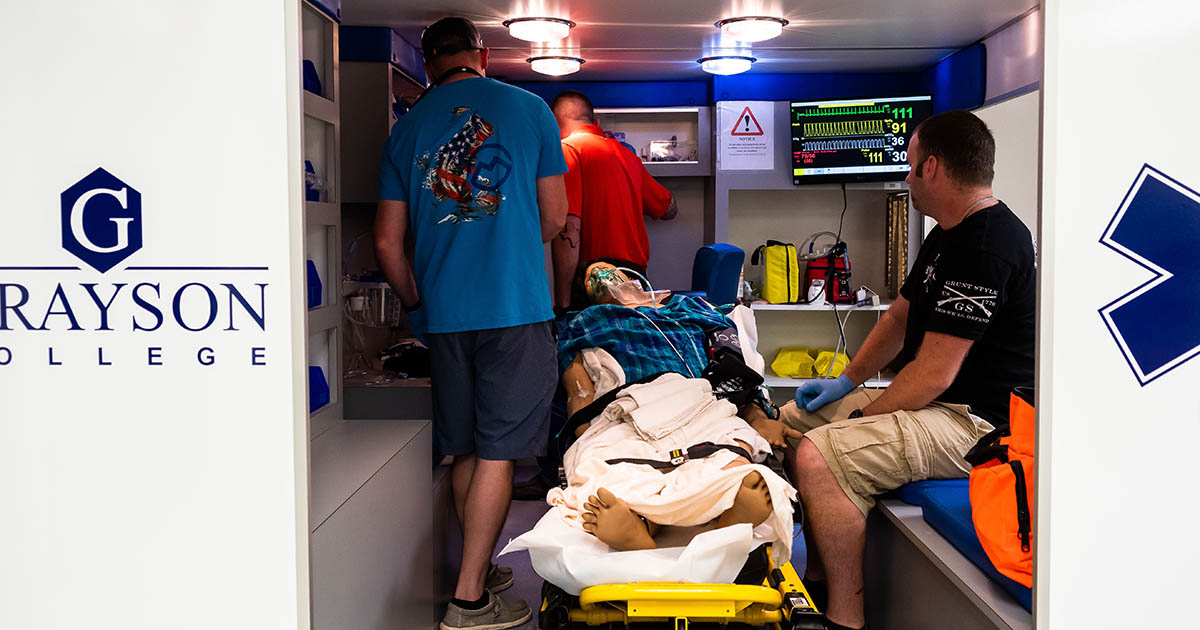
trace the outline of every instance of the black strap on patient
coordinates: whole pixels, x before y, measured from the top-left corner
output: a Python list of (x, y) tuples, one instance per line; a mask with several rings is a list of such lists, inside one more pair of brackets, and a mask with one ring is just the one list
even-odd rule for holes
[(712, 442), (703, 442), (692, 446), (685, 450), (675, 449), (669, 452), (671, 459), (667, 461), (631, 458), (610, 459), (605, 462), (611, 465), (623, 463), (642, 464), (648, 465), (658, 469), (666, 469), (676, 467), (690, 460), (702, 459), (712, 455), (722, 450), (728, 450), (752, 462), (753, 460), (749, 453), (737, 445), (716, 444)]
[(570, 416), (563, 430), (571, 437), (569, 441), (574, 442), (574, 432), (580, 425), (590, 422), (602, 413), (604, 409), (616, 399), (620, 392), (631, 386), (650, 382), (667, 372), (651, 374), (636, 380), (617, 387), (596, 398), (586, 406), (578, 410)]

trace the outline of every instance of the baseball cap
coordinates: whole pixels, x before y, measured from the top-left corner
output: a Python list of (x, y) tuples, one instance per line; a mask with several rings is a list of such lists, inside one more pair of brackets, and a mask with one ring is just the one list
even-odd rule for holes
[(464, 18), (458, 17), (448, 17), (439, 20), (425, 28), (421, 37), (421, 42), (424, 58), (427, 62), (437, 56), (456, 53), (466, 50), (476, 50), (485, 48), (478, 31), (472, 22)]

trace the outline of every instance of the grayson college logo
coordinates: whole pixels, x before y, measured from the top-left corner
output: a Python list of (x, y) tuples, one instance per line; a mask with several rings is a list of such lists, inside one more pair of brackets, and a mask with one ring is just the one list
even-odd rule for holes
[[(61, 246), (91, 269), (53, 263), (67, 255), (49, 247), (34, 248), (41, 260), (3, 260), (21, 248), (6, 248), (0, 238), (0, 367), (18, 368), (40, 364), (48, 366), (182, 366), (188, 364), (210, 367), (220, 365), (266, 366), (267, 354), (269, 266), (210, 264), (217, 261), (192, 259), (133, 265), (123, 264), (143, 247), (143, 198), (139, 191), (100, 167), (60, 193), (48, 191), (38, 211), (52, 214), (56, 195), (60, 208)], [(203, 238), (193, 233), (168, 233), (174, 241)], [(162, 247), (158, 251), (182, 251), (186, 248)], [(1, 238), (21, 238), (13, 233), (0, 233)]]
[(62, 242), (65, 249), (99, 272), (104, 273), (125, 260), (142, 247), (141, 194), (102, 168), (97, 169), (61, 193)]

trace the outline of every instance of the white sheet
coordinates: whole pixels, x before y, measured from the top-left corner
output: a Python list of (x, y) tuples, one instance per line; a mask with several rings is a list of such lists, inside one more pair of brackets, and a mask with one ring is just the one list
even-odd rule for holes
[(755, 534), (748, 523), (697, 534), (686, 546), (663, 547), (651, 550), (623, 552), (614, 551), (591, 535), (564, 522), (555, 509), (550, 509), (531, 531), (509, 542), (499, 555), (528, 550), (534, 570), (544, 579), (576, 596), (588, 586), (634, 582), (732, 583), (751, 551), (766, 540)]
[(765, 361), (763, 357), (757, 350), (758, 336), (755, 317), (751, 309), (743, 305), (738, 305), (727, 316), (733, 321), (738, 332), (739, 344), (742, 350), (743, 360), (747, 366), (753, 369), (760, 375), (764, 375)]
[[(624, 390), (563, 456), (569, 487), (551, 489), (546, 500), (554, 507), (534, 529), (510, 543), (502, 553), (529, 548), (535, 571), (544, 578), (560, 586), (572, 584), (584, 587), (597, 584), (666, 579), (697, 582), (730, 581), (745, 561), (746, 553), (759, 544), (772, 541), (774, 561), (781, 564), (790, 557), (792, 536), (791, 503), (796, 494), (792, 486), (765, 466), (750, 464), (723, 469), (738, 457), (727, 449), (700, 460), (689, 460), (666, 474), (648, 465), (628, 463), (608, 464), (610, 459), (631, 458), (668, 461), (671, 449), (684, 449), (705, 441), (730, 445), (736, 439), (749, 444), (755, 461), (762, 461), (770, 451), (769, 444), (738, 416), (733, 404), (713, 398), (708, 381), (673, 374)], [(615, 552), (582, 529), (583, 503), (602, 486), (627, 503), (634, 511), (661, 525), (689, 527), (707, 525), (732, 505), (745, 475), (757, 471), (766, 481), (775, 508), (768, 520), (750, 532), (750, 526), (725, 528), (696, 536), (687, 547), (693, 551), (685, 557), (683, 549)], [(634, 425), (633, 416), (640, 410), (649, 415), (656, 409), (670, 416), (677, 407), (695, 410), (682, 422), (670, 421), (676, 428), (650, 440)], [(667, 398), (673, 401), (668, 409), (658, 405)], [(696, 554), (710, 564), (697, 565)], [(632, 554), (647, 554), (634, 563)], [(745, 529), (740, 535), (724, 530)], [(676, 560), (665, 563), (663, 553)], [(607, 556), (620, 555), (615, 561)]]

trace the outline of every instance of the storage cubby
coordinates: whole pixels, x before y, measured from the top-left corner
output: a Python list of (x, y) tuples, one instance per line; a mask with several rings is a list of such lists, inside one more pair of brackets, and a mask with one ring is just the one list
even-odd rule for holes
[[(657, 177), (682, 176), (704, 176), (712, 174), (711, 134), (711, 110), (707, 107), (662, 107), (658, 108), (596, 108), (595, 113), (601, 128), (615, 134), (624, 134), (624, 141), (633, 147), (635, 153), (640, 157), (651, 175)], [(677, 159), (664, 159), (654, 156), (653, 146), (673, 142), (675, 146), (670, 148)]]
[[(336, 104), (339, 98), (338, 25), (328, 13), (307, 2), (302, 2), (302, 59), (311, 61), (320, 82), (320, 91), (314, 90), (310, 81), (303, 92), (303, 152), (306, 173), (304, 215), (305, 242), (306, 284), (310, 291), (319, 284), (319, 294), (309, 293), (307, 324), (307, 346), (308, 366), (320, 367), (328, 386), (329, 402), (311, 412), (310, 433), (315, 434), (342, 419), (342, 339), (340, 175), (340, 116)], [(313, 384), (310, 377), (310, 396)]]

